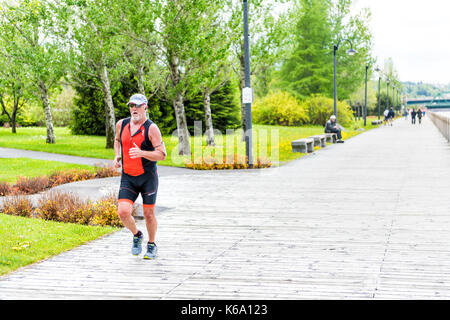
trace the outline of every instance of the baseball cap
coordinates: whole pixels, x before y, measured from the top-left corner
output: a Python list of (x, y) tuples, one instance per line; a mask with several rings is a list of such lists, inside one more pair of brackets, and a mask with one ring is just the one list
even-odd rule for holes
[(129, 102), (126, 104), (128, 105), (132, 103), (133, 104), (139, 105), (146, 104), (147, 106), (147, 99), (144, 95), (140, 94), (135, 94), (131, 96)]

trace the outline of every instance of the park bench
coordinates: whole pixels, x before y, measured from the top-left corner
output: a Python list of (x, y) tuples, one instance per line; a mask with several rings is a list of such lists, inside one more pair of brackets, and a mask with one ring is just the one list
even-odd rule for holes
[(314, 140), (314, 146), (326, 147), (326, 138), (325, 134), (321, 134), (323, 135), (316, 135), (308, 137), (311, 138)]
[(313, 152), (314, 148), (314, 139), (310, 138), (302, 138), (304, 139), (299, 139), (291, 142), (293, 152), (309, 153)]
[(374, 125), (381, 124), (383, 123), (383, 120), (375, 120), (371, 122), (373, 126)]
[(337, 134), (335, 133), (326, 133), (324, 134), (326, 138), (326, 142), (329, 142), (336, 143), (337, 139)]

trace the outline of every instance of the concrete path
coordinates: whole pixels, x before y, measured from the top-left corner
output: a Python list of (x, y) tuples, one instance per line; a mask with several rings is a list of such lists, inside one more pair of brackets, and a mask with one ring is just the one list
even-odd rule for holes
[[(46, 192), (54, 190), (66, 192), (70, 192), (78, 194), (81, 198), (95, 201), (102, 197), (118, 191), (120, 183), (120, 177), (110, 177), (112, 178), (95, 179), (75, 182), (58, 186)], [(77, 164), (92, 165), (90, 166), (101, 165), (112, 165), (112, 160), (96, 158), (90, 158), (58, 154), (43, 152), (0, 147), (0, 158), (29, 158), (41, 160), (48, 160)], [(173, 175), (178, 175), (193, 174), (192, 170), (184, 168), (164, 166), (158, 166), (158, 171), (159, 177), (163, 177)], [(136, 201), (137, 216), (143, 219), (142, 210), (142, 199), (140, 195)], [(42, 194), (35, 194), (29, 196), (36, 205)], [(157, 213), (166, 209), (160, 206), (155, 209)], [(3, 199), (0, 196), (0, 205)]]
[(157, 204), (167, 209), (158, 215), (158, 238), (159, 256), (157, 260), (147, 261), (130, 255), (131, 235), (126, 229), (0, 278), (0, 299), (419, 299), (450, 299), (450, 146), (426, 117), (421, 125), (412, 126), (409, 121), (398, 119), (392, 127), (381, 127), (348, 140), (345, 144), (332, 145), (282, 167), (264, 170), (196, 172), (161, 177)]
[[(107, 159), (91, 158), (58, 154), (44, 152), (24, 150), (11, 148), (6, 148), (0, 147), (0, 158), (31, 158), (41, 160), (49, 160), (69, 163), (89, 165), (93, 166), (98, 165), (112, 165), (112, 160)], [(171, 167), (165, 166), (159, 166), (159, 171), (158, 169), (159, 176), (176, 175), (184, 174), (188, 170), (184, 168)]]

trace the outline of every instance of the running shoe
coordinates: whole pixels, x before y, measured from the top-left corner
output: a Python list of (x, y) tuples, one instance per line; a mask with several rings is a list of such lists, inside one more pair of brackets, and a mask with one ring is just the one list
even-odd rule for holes
[(140, 236), (133, 236), (132, 250), (132, 254), (136, 256), (137, 255), (139, 255), (142, 251), (142, 247), (143, 235), (142, 232)]
[(151, 260), (156, 258), (157, 251), (157, 247), (156, 244), (152, 244), (148, 243), (147, 246), (147, 251), (145, 255), (144, 254), (144, 259), (146, 259)]

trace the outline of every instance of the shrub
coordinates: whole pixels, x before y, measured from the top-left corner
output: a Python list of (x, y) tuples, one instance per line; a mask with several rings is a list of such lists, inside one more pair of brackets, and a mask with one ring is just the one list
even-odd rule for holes
[(0, 181), (0, 196), (4, 196), (12, 194), (13, 190), (13, 189), (10, 183), (2, 181), (1, 183)]
[(73, 205), (67, 206), (59, 213), (60, 221), (71, 223), (83, 224), (86, 225), (90, 224), (91, 220), (94, 215), (93, 204), (89, 201), (85, 202), (81, 202)]
[[(185, 162), (185, 167), (196, 170), (215, 170), (238, 169), (248, 169), (247, 160), (246, 162), (247, 157), (235, 155), (233, 156), (224, 156), (222, 160), (212, 157), (208, 157), (197, 160), (193, 162)], [(268, 168), (273, 164), (267, 159), (257, 158), (253, 164), (253, 168)]]
[[(113, 195), (106, 196), (100, 199), (93, 205), (93, 216), (90, 224), (96, 225), (100, 225), (105, 226), (105, 225), (119, 227), (123, 227), (123, 225), (118, 214), (118, 203), (117, 196)], [(135, 211), (133, 207), (132, 215), (135, 215)]]
[(33, 214), (33, 206), (31, 200), (27, 197), (22, 195), (13, 196), (9, 197), (3, 199), (2, 209), (1, 211), (5, 214), (17, 216), (27, 217), (31, 217)]
[(58, 220), (64, 222), (68, 223), (89, 224), (90, 221), (93, 215), (92, 204), (90, 201), (83, 201), (78, 195), (71, 193), (60, 193), (55, 194), (53, 198), (57, 206), (58, 214)]
[[(311, 124), (325, 126), (325, 124), (329, 119), (329, 118), (334, 112), (334, 100), (320, 95), (313, 95), (302, 102), (303, 108), (307, 111)], [(338, 119), (338, 123), (343, 126), (348, 126), (352, 124), (354, 120), (353, 113), (350, 106), (347, 103), (338, 101), (337, 104)]]
[(16, 183), (12, 185), (7, 182), (0, 182), (0, 196), (3, 196), (15, 194), (33, 194), (38, 193), (52, 187), (67, 183), (97, 178), (102, 178), (106, 177), (119, 176), (121, 172), (119, 172), (111, 166), (96, 166), (95, 172), (85, 169), (74, 169), (55, 171), (49, 177), (45, 176), (35, 177), (23, 177), (19, 176)]
[[(52, 191), (43, 195), (38, 201), (38, 206), (35, 210), (30, 199), (22, 195), (5, 198), (1, 207), (1, 211), (6, 214), (28, 217), (33, 217), (42, 219), (68, 223), (73, 223), (89, 225), (95, 225), (119, 227), (124, 227), (118, 214), (118, 203), (117, 194), (112, 194), (104, 197), (93, 204), (90, 200), (84, 201), (76, 194), (57, 191)], [(136, 210), (133, 206), (132, 216), (136, 216)]]
[(68, 170), (61, 170), (53, 172), (49, 177), (50, 184), (52, 187), (67, 183), (85, 180), (91, 179), (95, 178), (95, 173), (92, 172), (86, 169), (76, 170), (78, 169), (70, 169)]
[(36, 210), (37, 217), (42, 219), (70, 223), (89, 224), (94, 214), (93, 206), (90, 201), (83, 201), (77, 194), (53, 191), (42, 196), (39, 200), (39, 206)]
[(106, 166), (96, 165), (95, 170), (95, 178), (101, 178), (117, 176), (121, 175), (121, 174), (118, 170), (111, 166)]
[(64, 209), (64, 204), (67, 199), (66, 194), (57, 191), (53, 191), (46, 194), (41, 197), (38, 202), (40, 206), (36, 210), (36, 217), (46, 220), (50, 220), (61, 221), (59, 212)]
[(35, 177), (23, 177), (19, 176), (15, 185), (14, 186), (15, 189), (18, 194), (33, 194), (38, 193), (49, 188), (50, 184), (49, 178), (45, 176)]
[(307, 112), (295, 97), (286, 92), (272, 92), (265, 97), (256, 101), (253, 106), (252, 115), (255, 123), (272, 125), (297, 126), (308, 123), (309, 119)]

